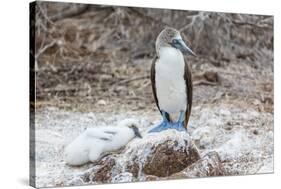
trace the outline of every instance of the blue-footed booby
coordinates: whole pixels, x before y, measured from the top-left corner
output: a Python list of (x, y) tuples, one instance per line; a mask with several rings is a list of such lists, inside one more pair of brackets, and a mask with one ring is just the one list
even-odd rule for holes
[(186, 131), (192, 105), (192, 81), (191, 72), (188, 64), (185, 60), (183, 54), (189, 54), (195, 56), (194, 52), (186, 45), (181, 36), (179, 31), (173, 28), (168, 27), (161, 31), (156, 40), (155, 44), (157, 56), (153, 61), (151, 68), (151, 80), (154, 98), (158, 108), (163, 118), (162, 123), (148, 132), (160, 132), (160, 131), (172, 128), (181, 131)]

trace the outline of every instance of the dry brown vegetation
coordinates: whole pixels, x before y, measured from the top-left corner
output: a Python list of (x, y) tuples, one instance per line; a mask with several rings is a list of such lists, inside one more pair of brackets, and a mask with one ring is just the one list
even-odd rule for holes
[(150, 84), (149, 73), (151, 61), (155, 54), (154, 47), (154, 41), (159, 32), (166, 26), (171, 26), (179, 29), (187, 42), (196, 53), (197, 57), (188, 57), (192, 68), (195, 91), (193, 104), (215, 103), (219, 101), (226, 101), (233, 100), (239, 103), (253, 104), (262, 110), (272, 112), (273, 102), (273, 16), (232, 14), (177, 10), (146, 9), (131, 7), (117, 7), (98, 5), (74, 4), (38, 2), (36, 8), (36, 83), (36, 91), (37, 107), (43, 107), (47, 105), (89, 111), (93, 110), (98, 111), (126, 110), (128, 108), (132, 110), (151, 109), (155, 107)]

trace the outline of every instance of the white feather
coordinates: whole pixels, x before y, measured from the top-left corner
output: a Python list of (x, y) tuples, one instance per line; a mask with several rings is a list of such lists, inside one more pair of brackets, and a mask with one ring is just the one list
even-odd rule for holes
[(67, 164), (72, 165), (81, 165), (86, 163), (90, 161), (93, 162), (97, 161), (103, 153), (108, 152), (115, 151), (126, 145), (129, 141), (133, 139), (135, 136), (133, 129), (127, 127), (133, 123), (127, 122), (122, 123), (117, 126), (109, 126), (105, 127), (91, 128), (87, 129), (71, 143), (65, 148), (65, 160)]
[(160, 56), (158, 60), (155, 65), (156, 65), (155, 70), (155, 82), (157, 94), (158, 103), (161, 110), (163, 110), (172, 115), (175, 114), (177, 115), (180, 111), (185, 111), (187, 102), (186, 101), (186, 84), (184, 78), (185, 65), (184, 60), (182, 53), (178, 50), (174, 48), (166, 47), (162, 47), (160, 50)]

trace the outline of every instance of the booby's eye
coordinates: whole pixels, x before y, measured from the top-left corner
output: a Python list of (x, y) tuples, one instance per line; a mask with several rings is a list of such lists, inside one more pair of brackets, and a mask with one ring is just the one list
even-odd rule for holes
[(173, 39), (172, 42), (173, 44), (177, 44), (178, 42), (178, 40), (177, 39)]

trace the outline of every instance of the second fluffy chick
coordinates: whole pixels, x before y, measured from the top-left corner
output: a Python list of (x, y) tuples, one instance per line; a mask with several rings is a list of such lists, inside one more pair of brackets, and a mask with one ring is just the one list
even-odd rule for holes
[(75, 166), (82, 165), (90, 161), (93, 162), (97, 161), (103, 153), (115, 151), (121, 148), (127, 144), (131, 140), (136, 137), (141, 137), (139, 130), (136, 125), (136, 123), (132, 120), (124, 120), (117, 126), (109, 126), (93, 128), (88, 128), (71, 143), (65, 148), (65, 160), (67, 164)]

